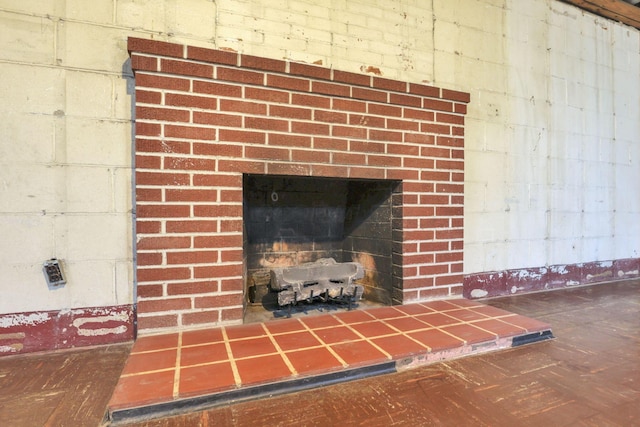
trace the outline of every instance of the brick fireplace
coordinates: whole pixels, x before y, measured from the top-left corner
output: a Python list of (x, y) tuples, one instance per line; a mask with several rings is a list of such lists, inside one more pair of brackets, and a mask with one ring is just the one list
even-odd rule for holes
[(155, 331), (242, 322), (252, 273), (274, 266), (301, 263), (329, 255), (345, 261), (358, 260), (367, 269), (366, 297), (389, 305), (462, 295), (463, 266), (464, 117), (469, 97), (467, 93), (305, 64), (130, 37), (128, 44), (135, 81), (135, 166), (137, 307), (138, 329), (142, 334)]

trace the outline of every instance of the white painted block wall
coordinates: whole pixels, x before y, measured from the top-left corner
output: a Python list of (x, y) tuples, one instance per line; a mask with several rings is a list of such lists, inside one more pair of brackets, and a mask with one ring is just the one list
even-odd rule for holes
[[(640, 256), (640, 143), (640, 93), (639, 32), (554, 0), (527, 2), (511, 0), (378, 0), (333, 0), (324, 2), (296, 0), (92, 0), (0, 0), (0, 216), (0, 313), (8, 313), (128, 304), (133, 302), (132, 157), (132, 77), (127, 63), (126, 40), (129, 36), (152, 38), (208, 47), (230, 49), (249, 54), (313, 63), (354, 72), (375, 72), (389, 78), (426, 83), (472, 93), (466, 125), (465, 269), (467, 273)], [(69, 284), (59, 289), (47, 289), (41, 269), (43, 261), (54, 256), (63, 261)]]
[[(482, 86), (474, 86), (471, 80), (452, 78), (449, 83), (468, 88), (472, 95), (466, 132), (465, 247), (465, 272), (469, 273), (638, 257), (640, 253), (640, 200), (637, 196), (640, 182), (640, 145), (636, 136), (640, 134), (639, 35), (637, 30), (595, 16), (558, 1), (534, 2), (506, 2), (483, 2), (486, 20), (501, 29), (500, 39), (493, 40), (497, 52), (487, 68), (487, 57), (474, 58), (473, 53), (461, 52), (472, 59), (474, 70), (492, 70), (496, 84), (485, 74)], [(478, 40), (477, 51), (483, 51), (475, 26), (457, 16), (452, 18), (466, 38)], [(434, 76), (441, 85), (447, 69)], [(463, 58), (454, 58), (462, 68)], [(436, 58), (439, 54), (439, 45), (435, 44)], [(451, 52), (442, 52), (440, 57), (447, 57)], [(439, 14), (436, 9), (436, 35)]]

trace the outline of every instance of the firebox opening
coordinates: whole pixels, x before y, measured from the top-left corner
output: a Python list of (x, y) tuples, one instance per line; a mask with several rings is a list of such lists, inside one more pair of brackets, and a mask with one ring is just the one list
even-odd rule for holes
[(278, 311), (277, 296), (269, 287), (271, 268), (295, 266), (331, 257), (338, 262), (358, 262), (364, 267), (364, 277), (357, 282), (364, 287), (364, 300), (387, 305), (392, 304), (393, 288), (400, 289), (401, 277), (397, 277), (398, 254), (394, 254), (394, 242), (401, 242), (400, 212), (401, 190), (401, 181), (282, 176), (244, 175), (243, 180), (245, 300), (251, 307), (259, 306), (269, 311)]

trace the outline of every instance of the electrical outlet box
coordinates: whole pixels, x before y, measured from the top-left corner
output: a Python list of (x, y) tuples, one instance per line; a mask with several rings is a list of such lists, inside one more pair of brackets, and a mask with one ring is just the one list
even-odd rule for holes
[(53, 258), (44, 262), (43, 268), (46, 280), (49, 286), (61, 286), (66, 284), (66, 279), (65, 279), (61, 268), (60, 263), (57, 259)]

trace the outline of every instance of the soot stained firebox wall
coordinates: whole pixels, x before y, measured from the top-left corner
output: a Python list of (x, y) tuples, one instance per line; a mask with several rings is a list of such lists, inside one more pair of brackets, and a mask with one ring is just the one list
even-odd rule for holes
[(315, 261), (321, 258), (333, 258), (339, 262), (357, 261), (365, 268), (365, 276), (360, 282), (365, 288), (364, 298), (383, 304), (391, 304), (393, 286), (401, 282), (401, 277), (394, 276), (393, 260), (394, 220), (398, 220), (400, 209), (393, 209), (393, 194), (399, 194), (399, 181), (381, 180), (354, 180), (283, 176), (244, 175), (243, 205), (245, 230), (244, 246), (247, 296), (262, 294), (255, 291), (256, 286), (266, 286), (265, 281), (271, 268), (296, 265)]

